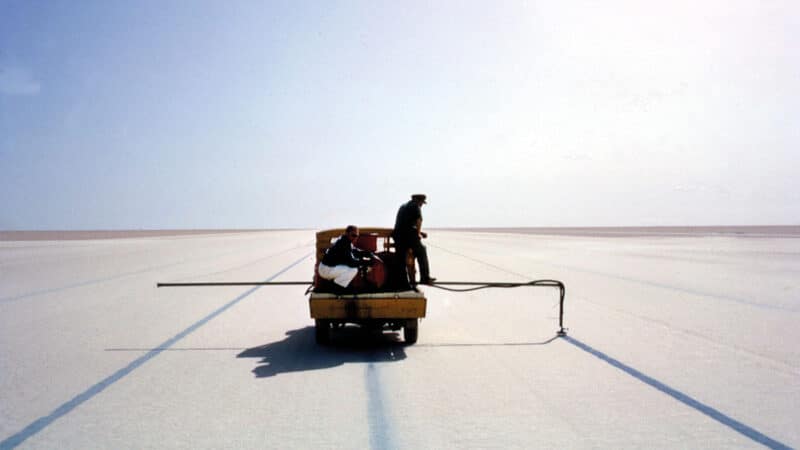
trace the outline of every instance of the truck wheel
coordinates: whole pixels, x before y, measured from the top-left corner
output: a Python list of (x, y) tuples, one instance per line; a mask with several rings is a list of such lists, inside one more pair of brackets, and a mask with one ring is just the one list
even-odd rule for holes
[(413, 344), (417, 342), (418, 336), (418, 319), (408, 319), (403, 329), (404, 339), (407, 344)]
[(331, 327), (329, 321), (319, 319), (315, 319), (315, 336), (317, 344), (324, 345), (328, 344), (330, 341)]

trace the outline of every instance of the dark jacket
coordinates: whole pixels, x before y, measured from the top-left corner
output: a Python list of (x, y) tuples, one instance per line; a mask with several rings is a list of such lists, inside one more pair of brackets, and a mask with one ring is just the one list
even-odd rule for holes
[(328, 248), (325, 253), (321, 262), (327, 266), (346, 265), (352, 267), (358, 267), (367, 263), (371, 257), (371, 253), (367, 251), (362, 250), (352, 247), (350, 241), (346, 235), (342, 235), (337, 240), (332, 247)]
[(422, 218), (421, 208), (413, 199), (400, 207), (397, 214), (392, 236), (397, 243), (407, 243), (414, 242), (419, 240), (419, 230), (416, 228), (417, 220)]

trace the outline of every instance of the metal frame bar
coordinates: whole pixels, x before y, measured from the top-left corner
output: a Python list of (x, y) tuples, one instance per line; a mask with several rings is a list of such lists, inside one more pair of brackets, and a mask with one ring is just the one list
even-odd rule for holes
[[(559, 288), (559, 329), (556, 334), (559, 336), (566, 336), (568, 330), (563, 326), (564, 314), (565, 286), (561, 281), (555, 280), (535, 280), (528, 282), (477, 282), (455, 281), (438, 281), (427, 286), (458, 292), (464, 292), (487, 288), (512, 288), (529, 286), (530, 287), (555, 287)], [(284, 286), (295, 285), (312, 286), (314, 282), (300, 281), (264, 281), (262, 282), (188, 282), (166, 283), (157, 283), (156, 288), (167, 287), (200, 287), (223, 286)], [(473, 286), (465, 289), (452, 289), (444, 286)]]

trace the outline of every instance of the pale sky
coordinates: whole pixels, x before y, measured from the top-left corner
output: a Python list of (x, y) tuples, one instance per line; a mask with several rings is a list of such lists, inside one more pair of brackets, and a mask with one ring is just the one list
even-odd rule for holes
[(426, 227), (800, 224), (800, 2), (790, 1), (377, 2), (63, 1), (0, 0), (0, 229), (323, 228), (347, 225), (392, 226), (397, 207), (415, 192), (427, 193)]

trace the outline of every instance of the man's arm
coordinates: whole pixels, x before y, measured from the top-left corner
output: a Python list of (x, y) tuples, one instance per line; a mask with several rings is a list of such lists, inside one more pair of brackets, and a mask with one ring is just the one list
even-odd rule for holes
[(326, 253), (323, 263), (330, 266), (341, 265), (346, 265), (350, 267), (358, 267), (360, 262), (353, 254), (351, 244), (349, 239), (343, 237), (338, 239), (334, 244)]
[(422, 223), (422, 219), (421, 217), (416, 220), (416, 222), (415, 227), (418, 233), (418, 235), (422, 238), (427, 238), (427, 233), (426, 233), (421, 230)]
[(353, 249), (353, 253), (356, 258), (371, 258), (373, 257), (373, 253), (369, 251), (354, 247)]

